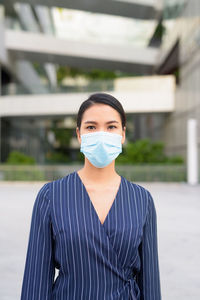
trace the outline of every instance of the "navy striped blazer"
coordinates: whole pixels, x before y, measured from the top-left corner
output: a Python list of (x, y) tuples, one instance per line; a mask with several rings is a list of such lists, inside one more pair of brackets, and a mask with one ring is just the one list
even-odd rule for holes
[[(23, 279), (21, 293), (21, 300), (126, 300), (160, 300), (161, 296), (157, 239), (157, 221), (154, 201), (149, 191), (140, 185), (129, 181), (121, 175), (121, 182), (115, 198), (103, 224), (101, 222), (87, 192), (86, 188), (76, 170), (66, 176), (44, 184), (38, 192), (33, 208)], [(55, 268), (59, 270), (55, 279)]]

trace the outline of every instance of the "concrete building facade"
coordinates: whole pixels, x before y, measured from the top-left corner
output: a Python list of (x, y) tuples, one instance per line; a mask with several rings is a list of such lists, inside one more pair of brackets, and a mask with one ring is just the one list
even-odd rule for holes
[[(79, 105), (92, 91), (107, 91), (119, 98), (133, 123), (134, 131), (134, 140), (149, 137), (154, 140), (161, 140), (165, 142), (167, 155), (181, 154), (186, 160), (187, 154), (187, 122), (189, 118), (196, 118), (200, 122), (200, 5), (199, 0), (161, 0), (105, 1), (98, 2), (90, 1), (86, 3), (69, 1), (59, 1), (60, 7), (98, 15), (122, 17), (126, 20), (137, 20), (138, 28), (142, 23), (149, 22), (147, 26), (153, 26), (152, 31), (141, 46), (137, 46), (133, 43), (126, 44), (115, 40), (114, 43), (106, 41), (77, 40), (71, 37), (64, 39), (59, 38), (55, 33), (55, 24), (52, 20), (52, 10), (53, 2), (48, 0), (44, 8), (42, 1), (18, 1), (0, 1), (0, 39), (1, 92), (0, 107), (1, 129), (1, 161), (4, 162), (10, 150), (17, 149), (34, 156), (38, 163), (45, 163), (45, 151), (53, 146), (47, 139), (50, 120), (74, 116)], [(92, 70), (98, 68), (105, 70), (120, 71), (141, 76), (140, 83), (128, 82), (128, 78), (121, 78), (93, 88), (64, 93), (59, 88), (56, 76), (58, 64)], [(36, 61), (43, 66), (43, 78), (46, 77), (45, 85), (34, 65)], [(156, 88), (152, 88), (151, 79), (160, 77), (160, 83), (153, 84)], [(148, 84), (144, 76), (152, 76)], [(200, 151), (200, 134), (198, 144)], [(51, 100), (51, 106), (46, 104)], [(140, 79), (134, 77), (135, 82)], [(169, 86), (165, 91), (163, 87)], [(74, 126), (73, 120), (70, 126)]]
[[(163, 11), (163, 23), (166, 24), (166, 32), (160, 50), (160, 60), (156, 68), (157, 73), (162, 74), (172, 74), (176, 73), (177, 78), (177, 82), (175, 94), (175, 104), (174, 111), (167, 116), (166, 121), (160, 132), (160, 136), (163, 136), (167, 146), (166, 149), (169, 154), (176, 153), (183, 155), (186, 159), (187, 155), (187, 123), (188, 119), (193, 118), (197, 120), (199, 133), (200, 119), (200, 1), (196, 0), (189, 1), (165, 1)], [(200, 154), (200, 134), (198, 134), (198, 151)]]

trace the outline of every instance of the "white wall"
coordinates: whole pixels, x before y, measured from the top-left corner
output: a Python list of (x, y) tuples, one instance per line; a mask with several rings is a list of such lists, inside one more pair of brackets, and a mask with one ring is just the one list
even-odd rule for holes
[[(118, 98), (127, 113), (158, 112), (172, 112), (174, 109), (174, 99), (175, 81), (173, 76), (152, 76), (147, 77), (120, 79), (115, 80), (114, 89), (115, 90), (107, 92)], [(92, 93), (70, 93), (66, 94), (55, 94), (33, 95), (7, 96), (1, 97), (0, 104), (0, 115), (5, 116), (17, 116), (40, 115), (53, 115), (76, 114), (80, 105)]]

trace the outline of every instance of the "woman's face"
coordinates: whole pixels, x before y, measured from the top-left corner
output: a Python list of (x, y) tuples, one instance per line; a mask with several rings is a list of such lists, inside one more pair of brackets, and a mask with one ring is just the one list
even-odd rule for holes
[(78, 126), (76, 129), (77, 137), (80, 144), (81, 144), (81, 139), (80, 135), (88, 133), (100, 131), (104, 131), (108, 132), (115, 133), (122, 135), (122, 144), (124, 143), (125, 139), (125, 127), (123, 131), (122, 129), (122, 125), (120, 115), (115, 109), (110, 106), (105, 104), (97, 103), (88, 108), (84, 113), (82, 117), (81, 127), (80, 128), (80, 132)]

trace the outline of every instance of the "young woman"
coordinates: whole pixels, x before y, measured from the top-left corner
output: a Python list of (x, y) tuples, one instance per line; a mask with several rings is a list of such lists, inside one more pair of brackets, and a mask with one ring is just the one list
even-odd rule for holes
[[(85, 101), (80, 106), (77, 118), (77, 137), (80, 144), (80, 151), (86, 156), (83, 168), (59, 179), (44, 184), (39, 191), (34, 204), (21, 295), (21, 300), (137, 300), (161, 300), (157, 240), (157, 229), (156, 212), (153, 199), (149, 191), (140, 185), (129, 181), (115, 171), (115, 159), (122, 151), (122, 145), (125, 141), (126, 119), (122, 105), (117, 99), (107, 93), (97, 93), (92, 95)], [(55, 279), (55, 267), (60, 271)]]

